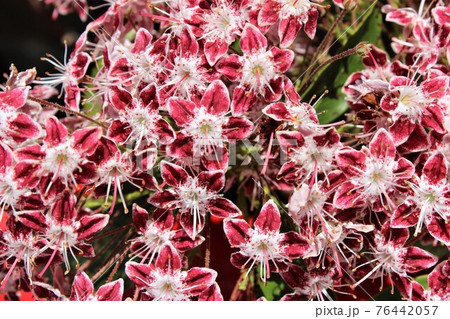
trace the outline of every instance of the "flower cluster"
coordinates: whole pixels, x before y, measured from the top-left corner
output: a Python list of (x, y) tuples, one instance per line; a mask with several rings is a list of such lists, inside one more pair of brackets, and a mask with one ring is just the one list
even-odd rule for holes
[[(344, 26), (346, 14), (355, 9), (357, 1), (261, 0), (107, 0), (106, 5), (90, 10), (103, 10), (103, 14), (88, 23), (70, 55), (61, 63), (49, 55), (46, 59), (58, 72), (39, 78), (35, 69), (20, 72), (13, 66), (0, 94), (0, 210), (7, 224), (0, 232), (0, 291), (13, 295), (23, 288), (31, 291), (38, 300), (205, 300), (252, 299), (264, 297), (255, 286), (285, 282), (279, 300), (323, 300), (350, 296), (360, 299), (375, 296), (363, 289), (369, 279), (377, 280), (381, 289), (393, 285), (405, 300), (448, 300), (450, 296), (448, 252), (436, 255), (433, 246), (450, 246), (450, 82), (448, 67), (450, 40), (450, 8), (443, 1), (421, 2), (418, 8), (375, 8), (404, 33), (392, 39), (392, 56), (374, 44), (362, 43), (327, 60), (322, 59), (336, 27)], [(301, 99), (308, 81), (297, 84), (300, 69), (313, 78), (326, 65), (355, 52), (362, 55), (361, 70), (351, 73), (341, 89), (350, 111), (332, 123), (324, 123), (314, 101)], [(55, 6), (54, 17), (76, 11), (84, 22), (88, 19), (88, 1), (44, 1)], [(322, 44), (316, 39), (332, 14), (339, 14)], [(236, 278), (220, 271), (222, 262), (236, 268)], [(416, 273), (429, 274), (427, 290), (418, 282)], [(229, 292), (218, 284), (237, 280), (235, 290)], [(310, 56), (309, 45), (325, 50)], [(320, 65), (311, 73), (306, 62)], [(222, 251), (213, 250), (222, 239)]]

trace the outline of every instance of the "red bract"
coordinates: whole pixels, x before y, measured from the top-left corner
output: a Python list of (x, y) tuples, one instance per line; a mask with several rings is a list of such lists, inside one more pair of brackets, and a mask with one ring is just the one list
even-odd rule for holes
[[(192, 268), (187, 271), (181, 271), (181, 260), (177, 252), (169, 246), (165, 246), (161, 251), (156, 261), (154, 269), (148, 265), (133, 263), (135, 262), (127, 262), (125, 270), (127, 275), (137, 286), (142, 291), (141, 300), (147, 300), (182, 301), (186, 301), (203, 294), (205, 290), (214, 285), (217, 274), (214, 270), (205, 268)], [(207, 294), (220, 300), (220, 292), (212, 293)]]
[(260, 278), (265, 282), (269, 278), (271, 272), (281, 272), (286, 271), (287, 267), (286, 261), (301, 257), (308, 248), (308, 244), (306, 240), (301, 238), (299, 234), (294, 232), (280, 233), (281, 221), (281, 217), (278, 208), (272, 200), (269, 200), (262, 208), (254, 224), (253, 230), (248, 223), (243, 220), (237, 219), (226, 219), (224, 222), (224, 230), (230, 244), (233, 247), (239, 248), (241, 250), (232, 254), (231, 258), (231, 262), (235, 267), (242, 268), (249, 268), (247, 274), (252, 270), (253, 266), (260, 264)]

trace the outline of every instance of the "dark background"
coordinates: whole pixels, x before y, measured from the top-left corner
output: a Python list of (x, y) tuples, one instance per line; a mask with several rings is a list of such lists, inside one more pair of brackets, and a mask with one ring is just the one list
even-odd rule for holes
[[(37, 0), (0, 0), (0, 73), (9, 73), (9, 68), (11, 63), (15, 64), (19, 71), (22, 71), (29, 68), (36, 67), (39, 75), (43, 76), (46, 71), (52, 71), (51, 64), (39, 60), (47, 53), (54, 55), (59, 61), (63, 61), (64, 49), (63, 41), (67, 40), (69, 44), (69, 53), (71, 50), (71, 45), (77, 39), (79, 34), (84, 30), (85, 25), (81, 21), (76, 13), (72, 13), (66, 16), (60, 16), (55, 20), (52, 19), (53, 7)], [(93, 17), (97, 17), (103, 13), (105, 8), (89, 12)], [(95, 5), (105, 2), (101, 1), (90, 1), (89, 4)], [(92, 20), (88, 17), (87, 23)], [(4, 78), (0, 82), (4, 83)]]

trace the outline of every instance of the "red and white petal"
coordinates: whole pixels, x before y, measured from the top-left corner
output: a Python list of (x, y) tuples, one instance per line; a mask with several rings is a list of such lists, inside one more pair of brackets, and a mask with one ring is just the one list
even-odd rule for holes
[(281, 218), (279, 210), (273, 200), (268, 200), (263, 206), (259, 214), (254, 223), (254, 227), (259, 229), (265, 232), (269, 232), (278, 231), (281, 226)]
[(205, 187), (208, 192), (217, 193), (225, 186), (225, 176), (223, 172), (224, 171), (218, 170), (220, 171), (205, 171), (201, 172), (198, 176), (198, 182), (200, 186)]
[(134, 202), (132, 209), (132, 219), (135, 226), (138, 232), (144, 233), (147, 227), (147, 223), (149, 220), (149, 215), (147, 211), (136, 204)]
[(413, 226), (417, 224), (420, 213), (420, 209), (419, 209), (414, 205), (408, 202), (406, 202), (401, 205), (397, 207), (392, 216), (391, 223), (391, 227), (396, 228), (407, 228)]
[(20, 222), (24, 225), (36, 231), (43, 232), (45, 232), (48, 227), (46, 219), (42, 212), (38, 211), (22, 211), (17, 214), (17, 217)]
[(0, 109), (8, 107), (12, 107), (16, 109), (17, 109), (25, 105), (26, 102), (28, 97), (29, 87), (19, 87), (21, 88), (16, 88), (8, 91), (0, 92)]
[(140, 288), (145, 287), (150, 285), (154, 279), (153, 275), (152, 274), (153, 270), (152, 269), (149, 265), (136, 263), (137, 262), (127, 262), (125, 266), (125, 272), (128, 277), (136, 284), (136, 286)]
[(217, 283), (213, 283), (211, 286), (206, 289), (199, 295), (198, 300), (201, 301), (223, 301), (224, 299), (221, 293), (220, 287)]
[(174, 224), (174, 218), (173, 214), (171, 210), (163, 209), (158, 209), (153, 212), (152, 217), (153, 222), (154, 226), (161, 230), (161, 231), (166, 230), (171, 230)]
[(90, 299), (93, 295), (94, 291), (94, 287), (90, 279), (85, 272), (80, 272), (75, 275), (72, 286), (70, 300), (77, 301), (85, 301)]
[(142, 104), (150, 111), (157, 111), (160, 105), (159, 100), (156, 84), (152, 83), (147, 86), (140, 91), (139, 95), (139, 99)]
[(174, 202), (178, 199), (178, 195), (175, 193), (171, 191), (163, 191), (161, 192), (157, 192), (150, 197), (148, 201), (151, 204), (159, 208), (166, 209), (171, 209)]
[(203, 95), (201, 100), (200, 105), (206, 109), (209, 114), (222, 115), (229, 111), (230, 105), (230, 100), (229, 93), (227, 88), (223, 82), (219, 80), (214, 80), (208, 87)]
[(212, 285), (217, 277), (217, 272), (211, 269), (205, 268), (194, 267), (188, 271), (186, 276), (183, 281), (184, 287), (190, 295), (198, 295), (206, 289)]
[(290, 131), (277, 131), (276, 134), (277, 139), (280, 145), (283, 149), (284, 151), (288, 152), (291, 148), (297, 149), (303, 146), (305, 142), (305, 140), (303, 136), (300, 132)]
[(181, 259), (177, 251), (172, 246), (168, 245), (167, 245), (163, 247), (159, 253), (155, 266), (160, 269), (163, 273), (170, 274), (171, 274), (175, 273), (181, 269)]
[(436, 153), (427, 160), (423, 168), (422, 173), (422, 179), (429, 183), (433, 185), (440, 185), (446, 183), (447, 179), (448, 162), (445, 157), (442, 153)]
[(84, 155), (91, 155), (95, 150), (102, 135), (102, 129), (99, 127), (89, 127), (87, 128), (79, 129), (74, 132), (72, 136), (72, 144), (73, 148), (77, 150), (80, 153)]
[(308, 241), (303, 238), (296, 232), (291, 231), (286, 233), (282, 234), (282, 238), (280, 242), (280, 250), (282, 254), (291, 260), (303, 256), (310, 246)]
[(278, 103), (273, 103), (265, 107), (262, 111), (264, 114), (277, 121), (282, 121), (289, 120), (291, 115), (285, 103), (281, 102), (276, 102)]
[(124, 290), (124, 282), (122, 278), (121, 278), (117, 280), (106, 284), (101, 286), (98, 290), (96, 294), (97, 300), (100, 301), (122, 301), (123, 294)]
[(417, 13), (411, 11), (399, 9), (398, 9), (387, 13), (386, 17), (386, 21), (388, 21), (396, 23), (403, 26), (406, 26), (414, 22), (417, 18)]
[(231, 106), (232, 114), (235, 115), (239, 115), (249, 110), (252, 105), (256, 102), (256, 98), (255, 93), (252, 89), (249, 89), (245, 87), (239, 86), (238, 86), (234, 89), (233, 93)]
[(92, 59), (90, 55), (85, 52), (79, 52), (71, 59), (69, 68), (71, 76), (77, 80), (79, 80), (84, 77), (91, 61)]
[(343, 149), (337, 153), (337, 160), (339, 167), (348, 177), (359, 176), (365, 171), (366, 167), (366, 162), (367, 158), (365, 154), (359, 151), (351, 149)]
[(194, 239), (185, 232), (184, 229), (180, 229), (176, 231), (173, 234), (170, 239), (172, 244), (179, 252), (183, 253), (188, 251), (198, 246), (203, 243), (204, 239), (204, 237), (198, 235)]
[(166, 120), (162, 118), (160, 118), (154, 123), (155, 127), (155, 130), (158, 135), (159, 139), (159, 142), (164, 145), (166, 145), (170, 144), (175, 140), (176, 136), (174, 130)]
[(396, 150), (393, 139), (389, 133), (384, 129), (380, 129), (375, 135), (369, 145), (370, 152), (375, 158), (383, 160), (385, 162), (389, 162), (395, 159), (396, 154)]
[(241, 219), (226, 219), (223, 224), (225, 233), (231, 246), (236, 247), (242, 246), (248, 243), (250, 239), (253, 234), (253, 230), (247, 222)]
[(96, 215), (86, 216), (81, 218), (79, 226), (77, 229), (77, 235), (78, 233), (77, 239), (79, 240), (88, 239), (101, 231), (105, 228), (109, 221), (109, 215), (99, 214), (94, 214)]
[(276, 0), (269, 0), (264, 2), (258, 16), (258, 24), (261, 26), (270, 26), (274, 24), (278, 21), (279, 17), (279, 13), (281, 8), (281, 2)]
[(228, 78), (229, 80), (233, 82), (240, 78), (242, 76), (242, 72), (243, 64), (241, 57), (235, 54), (233, 54), (219, 60), (216, 65), (216, 70), (221, 74)]
[(198, 107), (195, 103), (176, 97), (172, 97), (167, 100), (166, 106), (168, 110), (170, 115), (175, 121), (178, 126), (183, 126), (191, 122), (195, 117), (195, 113)]
[(358, 185), (352, 182), (353, 181), (348, 181), (342, 185), (338, 188), (335, 194), (333, 203), (337, 208), (342, 209), (346, 209), (356, 207), (363, 207), (366, 203), (366, 195), (358, 191)]
[(439, 241), (443, 243), (447, 246), (450, 246), (450, 222), (446, 221), (436, 214), (432, 214), (427, 221), (427, 228), (430, 234)]
[(425, 126), (433, 129), (437, 132), (443, 134), (446, 132), (444, 125), (445, 120), (443, 111), (439, 105), (435, 104), (436, 105), (430, 105), (426, 107), (424, 114), (423, 114), (421, 123)]
[(229, 45), (226, 41), (219, 39), (216, 41), (207, 41), (204, 45), (204, 52), (209, 65), (213, 66), (221, 58), (227, 53)]
[(242, 33), (240, 41), (240, 45), (243, 52), (247, 55), (255, 55), (265, 51), (267, 46), (267, 40), (265, 36), (259, 30), (259, 29), (251, 24), (246, 24)]
[(21, 143), (27, 140), (38, 137), (41, 132), (40, 128), (36, 122), (28, 115), (23, 113), (18, 113), (15, 117), (8, 121), (8, 131), (9, 129), (8, 135), (17, 143)]
[(13, 158), (11, 149), (5, 144), (0, 141), (0, 174), (4, 174), (8, 168), (12, 165)]
[(216, 217), (223, 218), (232, 218), (237, 217), (242, 215), (241, 211), (234, 203), (227, 199), (225, 198), (219, 197), (213, 199), (208, 202), (208, 209), (210, 213)]
[(246, 138), (252, 134), (254, 126), (252, 122), (245, 118), (241, 117), (237, 117), (231, 116), (223, 126), (223, 135), (229, 140), (238, 140)]
[(407, 272), (412, 273), (418, 272), (426, 269), (431, 267), (437, 263), (438, 258), (426, 251), (417, 247), (412, 246), (403, 249), (399, 252), (399, 256), (402, 260), (402, 264), (406, 269)]
[(185, 211), (181, 213), (180, 220), (180, 224), (185, 231), (191, 238), (195, 238), (199, 232), (200, 233), (203, 229), (205, 224), (205, 218), (204, 214), (200, 213), (201, 214), (197, 215), (196, 220), (195, 235), (194, 232), (194, 216), (191, 211)]
[(450, 296), (450, 260), (446, 260), (437, 265), (433, 271), (429, 274), (428, 279), (428, 285), (430, 289), (432, 294), (441, 297), (441, 298)]
[(185, 184), (187, 182), (188, 176), (187, 172), (180, 166), (170, 163), (166, 161), (162, 161), (161, 164), (161, 175), (164, 180), (168, 185), (173, 186), (177, 186)]
[(52, 146), (56, 146), (64, 141), (68, 134), (66, 127), (55, 117), (52, 116), (47, 119), (45, 126), (46, 134), (46, 138), (45, 136), (44, 141), (48, 144)]
[(147, 29), (143, 28), (139, 28), (139, 29), (136, 33), (136, 34), (133, 47), (131, 51), (134, 54), (138, 54), (144, 52), (151, 42), (153, 38), (151, 34)]
[(316, 33), (317, 25), (317, 21), (319, 16), (319, 12), (316, 8), (312, 8), (312, 9), (308, 11), (308, 19), (304, 26), (304, 31), (310, 39), (314, 39)]
[(302, 26), (302, 24), (297, 17), (291, 15), (289, 17), (281, 19), (279, 26), (278, 33), (280, 40), (280, 47), (285, 48), (290, 46), (294, 41), (298, 33)]
[(119, 120), (114, 120), (109, 127), (107, 132), (107, 136), (113, 140), (118, 143), (122, 143), (126, 141), (132, 132), (132, 128), (126, 123), (123, 122)]
[(110, 87), (108, 92), (109, 96), (109, 100), (114, 107), (115, 108), (119, 111), (123, 111), (127, 109), (131, 109), (135, 107), (132, 95), (126, 90), (120, 87), (116, 86), (111, 86), (113, 87)]
[(285, 73), (291, 66), (295, 56), (293, 51), (285, 49), (280, 49), (275, 47), (270, 50), (273, 58), (273, 60), (275, 67), (279, 73)]

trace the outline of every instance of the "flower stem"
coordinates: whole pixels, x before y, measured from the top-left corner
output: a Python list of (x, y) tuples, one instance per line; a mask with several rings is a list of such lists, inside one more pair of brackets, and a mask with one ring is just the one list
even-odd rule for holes
[(307, 88), (319, 71), (321, 70), (328, 65), (334, 62), (342, 59), (357, 53), (366, 45), (366, 42), (361, 42), (353, 48), (336, 55), (328, 59), (322, 63), (316, 68), (314, 70), (309, 76), (306, 80), (303, 85), (301, 85), (298, 91), (300, 94), (304, 92), (302, 91)]
[(88, 116), (80, 112), (75, 111), (55, 103), (51, 102), (38, 98), (32, 97), (28, 97), (28, 99), (29, 99), (40, 104), (50, 107), (52, 107), (65, 112), (81, 117), (96, 124), (101, 127), (105, 129), (107, 129), (106, 125), (96, 120), (95, 120)]

